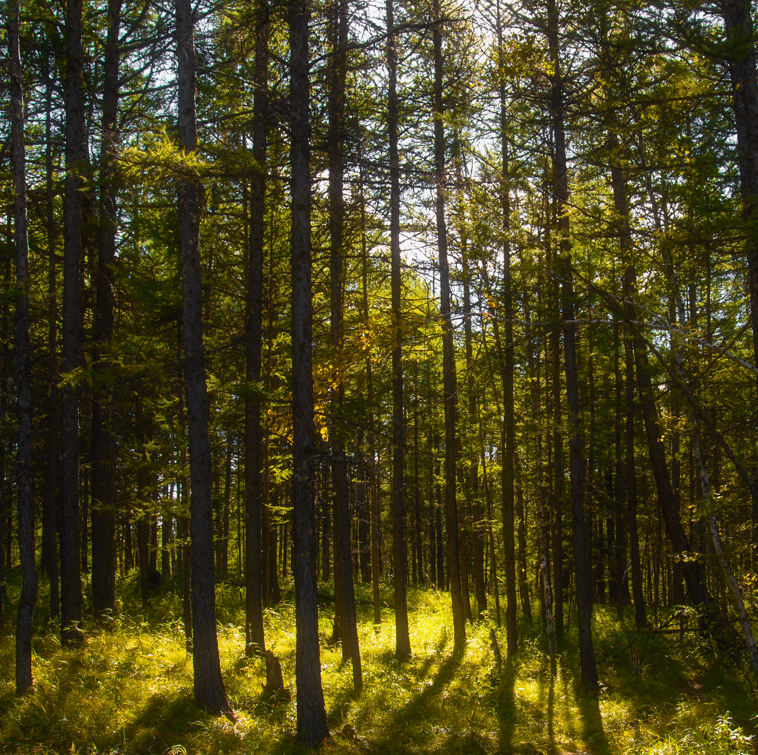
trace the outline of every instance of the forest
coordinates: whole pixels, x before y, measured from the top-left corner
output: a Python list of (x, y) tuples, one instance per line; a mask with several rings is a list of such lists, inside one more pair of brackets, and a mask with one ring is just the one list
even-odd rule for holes
[(2, 5), (0, 105), (0, 436), (0, 753), (306, 753), (314, 747), (346, 753), (754, 753), (758, 739), (758, 421), (758, 34), (750, 0), (385, 0), (6, 0)]

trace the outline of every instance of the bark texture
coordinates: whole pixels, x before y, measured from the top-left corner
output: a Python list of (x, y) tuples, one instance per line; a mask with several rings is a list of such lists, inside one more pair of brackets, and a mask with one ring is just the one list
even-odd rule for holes
[[(216, 625), (214, 567), (211, 453), (208, 426), (208, 408), (202, 334), (202, 289), (199, 238), (202, 188), (196, 176), (184, 175), (178, 182), (177, 191), (183, 287), (182, 296), (185, 363), (184, 367), (187, 403), (187, 419), (190, 457), (192, 619), (194, 640), (193, 661), (195, 702), (214, 713), (232, 715), (221, 675)], [(175, 0), (178, 71), (178, 120), (179, 146), (187, 155), (197, 150), (197, 135), (195, 102), (197, 65), (194, 44), (194, 27), (190, 0)]]
[(309, 97), (309, 32), (310, 0), (290, 0), (288, 7), (290, 50), (291, 161), (292, 351), (293, 471), (294, 572), (296, 601), (296, 632), (297, 730), (299, 738), (309, 745), (316, 744), (329, 737), (321, 679), (316, 582), (316, 556), (317, 548), (314, 492), (316, 452), (314, 433), (312, 353), (311, 228), (310, 220), (311, 198)]
[(8, 38), (11, 99), (11, 137), (16, 274), (15, 368), (18, 428), (16, 457), (18, 542), (22, 577), (22, 587), (18, 605), (16, 637), (16, 694), (22, 695), (32, 688), (32, 625), (38, 587), (35, 559), (32, 454), (32, 403), (29, 328), (29, 260), (27, 214), (26, 163), (24, 139), (25, 124), (19, 37), (19, 0), (10, 0), (8, 4), (9, 28)]

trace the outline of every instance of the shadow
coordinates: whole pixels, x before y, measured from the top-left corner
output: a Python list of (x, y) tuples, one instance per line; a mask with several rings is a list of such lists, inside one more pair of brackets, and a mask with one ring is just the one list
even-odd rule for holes
[(193, 722), (208, 715), (195, 705), (191, 691), (186, 689), (171, 697), (157, 696), (151, 698), (143, 710), (121, 730), (122, 741), (129, 742), (136, 752), (155, 749), (165, 749), (175, 744), (184, 742)]
[(428, 703), (438, 696), (451, 681), (462, 659), (463, 650), (452, 653), (454, 654), (442, 662), (432, 680), (419, 694), (393, 715), (386, 729), (391, 739), (384, 738), (371, 742), (371, 746), (379, 752), (389, 751), (393, 752), (402, 751), (402, 744), (397, 738), (400, 732), (404, 731), (406, 727), (414, 722), (427, 718), (425, 709)]
[(609, 742), (605, 733), (599, 705), (599, 696), (598, 692), (590, 690), (583, 686), (580, 680), (575, 675), (574, 680), (574, 693), (579, 708), (582, 721), (582, 728), (581, 737), (593, 755), (610, 755), (611, 751)]
[(496, 691), (496, 700), (499, 728), (499, 751), (504, 752), (511, 752), (517, 716), (515, 694), (515, 684), (516, 670), (511, 659), (507, 659), (505, 664), (500, 683)]

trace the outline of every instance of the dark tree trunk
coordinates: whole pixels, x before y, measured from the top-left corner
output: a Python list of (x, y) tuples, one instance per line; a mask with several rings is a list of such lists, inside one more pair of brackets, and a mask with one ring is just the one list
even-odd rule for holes
[(292, 351), (293, 477), (294, 570), (296, 601), (296, 640), (297, 730), (299, 738), (309, 745), (316, 744), (329, 737), (321, 678), (315, 557), (317, 550), (314, 496), (317, 455), (315, 443), (312, 356), (311, 231), (310, 216), (311, 206), (309, 92), (309, 0), (288, 0), (290, 56), (291, 171)]
[[(469, 460), (469, 481), (466, 487), (470, 497), (473, 520), (473, 564), (475, 595), (477, 603), (477, 620), (483, 620), (483, 614), (487, 607), (487, 601), (484, 570), (484, 547), (486, 532), (483, 522), (483, 514), (479, 488), (477, 441), (472, 437), (469, 442), (470, 451)], [(461, 236), (461, 245), (463, 265), (464, 301), (464, 326), (469, 417), (472, 427), (478, 426), (478, 409), (477, 394), (474, 376), (470, 282), (470, 271), (468, 263), (467, 240), (463, 230)]]
[[(535, 428), (535, 459), (539, 536), (539, 558), (543, 587), (542, 592), (551, 661), (554, 661), (556, 651), (553, 612), (553, 596), (551, 575), (549, 565), (549, 538), (545, 506), (546, 497), (543, 482), (542, 443), (542, 418), (540, 394), (540, 382), (539, 361), (535, 352), (532, 328), (528, 326), (527, 336), (528, 350), (528, 367), (530, 383), (530, 397), (532, 418)], [(528, 307), (525, 303), (525, 318), (528, 324), (531, 320)]]
[(548, 0), (548, 37), (551, 61), (554, 67), (551, 85), (551, 105), (554, 141), (555, 194), (559, 236), (559, 273), (561, 281), (561, 298), (566, 386), (570, 432), (569, 449), (573, 534), (581, 674), (583, 683), (590, 688), (597, 688), (598, 682), (592, 639), (592, 600), (591, 575), (588, 569), (584, 520), (584, 461), (581, 434), (581, 417), (580, 412), (572, 263), (567, 210), (569, 198), (566, 163), (566, 152), (563, 113), (563, 85), (559, 59), (558, 26), (558, 13), (553, 0)]
[(505, 551), (506, 605), (506, 621), (508, 657), (518, 653), (518, 634), (514, 507), (514, 470), (515, 448), (514, 393), (513, 313), (513, 302), (511, 278), (511, 255), (509, 238), (510, 228), (510, 211), (507, 127), (507, 118), (505, 86), (500, 84), (500, 108), (501, 152), (503, 163), (502, 190), (503, 232), (504, 236), (503, 255), (503, 268), (504, 356), (502, 374), (504, 407), (502, 484), (503, 500), (503, 532)]
[(22, 576), (22, 587), (18, 605), (16, 640), (16, 694), (22, 695), (32, 688), (32, 622), (38, 587), (35, 559), (33, 478), (32, 463), (32, 405), (29, 327), (29, 261), (27, 213), (26, 162), (24, 139), (25, 122), (21, 64), (19, 42), (19, 0), (10, 0), (8, 7), (9, 34), (8, 38), (11, 105), (10, 109), (14, 210), (16, 277), (16, 316), (14, 346), (15, 352), (15, 381), (18, 427), (16, 460), (17, 470), (17, 514), (19, 551)]
[(60, 612), (60, 583), (58, 565), (58, 464), (60, 447), (58, 443), (58, 408), (57, 323), (57, 306), (56, 273), (54, 194), (52, 116), (53, 79), (48, 72), (46, 92), (45, 158), (46, 170), (46, 224), (48, 252), (48, 379), (45, 459), (45, 477), (42, 507), (42, 565), (49, 578), (50, 586), (50, 619), (58, 618)]
[(445, 421), (445, 502), (447, 533), (448, 572), (450, 585), (454, 630), (454, 645), (457, 652), (462, 649), (466, 641), (465, 619), (462, 593), (456, 482), (456, 380), (453, 329), (451, 312), (450, 289), (445, 212), (445, 197), (446, 183), (443, 90), (442, 24), (439, 0), (432, 0), (434, 63), (434, 92), (433, 103), (434, 125), (435, 186), (435, 206), (440, 275), (440, 292), (441, 316), (443, 320), (443, 382)]
[(720, 4), (729, 48), (728, 59), (733, 96), (733, 107), (737, 136), (737, 147), (743, 215), (748, 228), (746, 235), (746, 250), (748, 265), (748, 285), (750, 304), (750, 322), (752, 330), (754, 364), (758, 367), (758, 241), (754, 228), (758, 215), (758, 86), (756, 72), (756, 55), (752, 15), (752, 3), (748, 0), (721, 0)]
[(94, 612), (97, 617), (115, 609), (115, 443), (111, 425), (112, 417), (110, 390), (107, 373), (101, 358), (111, 341), (114, 317), (113, 264), (115, 256), (117, 214), (115, 180), (115, 163), (117, 155), (117, 126), (119, 91), (118, 75), (120, 58), (119, 35), (121, 0), (108, 0), (108, 28), (105, 52), (100, 187), (100, 225), (95, 324), (92, 438), (92, 583)]
[(404, 519), (405, 509), (404, 462), (405, 444), (403, 394), (402, 331), (401, 299), (402, 295), (400, 247), (400, 193), (399, 176), (397, 75), (396, 52), (396, 33), (393, 15), (393, 0), (386, 0), (388, 86), (388, 119), (390, 174), (390, 223), (392, 312), (393, 344), (392, 348), (393, 440), (392, 517), (396, 634), (396, 657), (401, 660), (411, 656), (407, 610), (405, 560), (404, 556), (405, 536)]
[(352, 660), (354, 687), (358, 691), (362, 686), (361, 660), (358, 639), (353, 579), (348, 474), (348, 461), (345, 451), (343, 362), (344, 316), (343, 296), (344, 276), (344, 198), (345, 83), (347, 72), (348, 18), (347, 0), (334, 0), (331, 5), (328, 22), (332, 54), (329, 76), (329, 193), (331, 348), (334, 368), (332, 394), (330, 400), (332, 418), (331, 423), (332, 457), (331, 464), (335, 550), (335, 590), (338, 594), (339, 619), (343, 658)]
[[(634, 392), (634, 357), (633, 336), (627, 324), (624, 333), (625, 385), (625, 449), (624, 454), (627, 507), (627, 517), (631, 564), (632, 593), (635, 613), (635, 623), (640, 628), (645, 628), (647, 624), (639, 546), (639, 538), (637, 524), (637, 487), (634, 448), (634, 421), (635, 417)], [(622, 168), (614, 163), (611, 168), (614, 203), (618, 218), (618, 233), (623, 265), (631, 265), (632, 243), (627, 195), (626, 176)], [(623, 300), (629, 302), (633, 294), (631, 287), (633, 272), (627, 270), (624, 275), (623, 286)], [(626, 315), (631, 318), (634, 313), (628, 304)], [(617, 147), (618, 140), (614, 139), (611, 143), (612, 148)]]
[(227, 431), (227, 440), (226, 459), (224, 483), (224, 497), (222, 517), (221, 562), (219, 580), (228, 580), (229, 531), (230, 502), (232, 481), (232, 470), (233, 442), (231, 432)]
[[(7, 500), (5, 478), (6, 443), (7, 439), (6, 431), (1, 431), (0, 436), (0, 584), (4, 585), (0, 589), (0, 628), (1, 630), (6, 595), (5, 582), (6, 556), (6, 548), (10, 549), (10, 544), (8, 540), (10, 511), (6, 511), (7, 507)], [(5, 423), (7, 415), (9, 350), (9, 303), (6, 297), (2, 303), (2, 336), (0, 370), (0, 421)], [(8, 291), (10, 287), (10, 271), (11, 255), (7, 254), (3, 283), (3, 290)], [(11, 249), (11, 228), (13, 211), (10, 207), (7, 216), (7, 246)]]
[(140, 579), (140, 590), (142, 609), (146, 610), (150, 604), (150, 509), (148, 502), (150, 483), (149, 462), (147, 448), (148, 441), (146, 424), (141, 399), (145, 389), (140, 389), (136, 397), (135, 414), (137, 435), (141, 446), (141, 457), (137, 470), (137, 506), (136, 517), (137, 551)]
[[(82, 208), (83, 176), (86, 166), (86, 153), (84, 133), (84, 111), (82, 89), (83, 63), (82, 36), (82, 0), (68, 0), (66, 20), (66, 74), (65, 97), (66, 123), (66, 170), (64, 204), (64, 280), (62, 346), (62, 369), (65, 376), (80, 366), (80, 268), (82, 256)], [(61, 583), (61, 638), (64, 645), (81, 642), (82, 596), (80, 565), (79, 479), (79, 421), (78, 388), (67, 381), (62, 388), (61, 413)]]
[(261, 458), (262, 437), (260, 393), (255, 385), (261, 378), (263, 283), (267, 141), (269, 8), (267, 0), (259, 0), (256, 6), (256, 29), (253, 140), (253, 155), (258, 169), (251, 175), (249, 251), (247, 291), (246, 352), (246, 377), (250, 387), (245, 400), (245, 439), (246, 601), (246, 654), (250, 656), (265, 649), (262, 603), (263, 556), (262, 547)]
[[(221, 674), (216, 626), (213, 533), (213, 516), (211, 494), (211, 452), (208, 428), (208, 412), (202, 332), (202, 289), (199, 238), (202, 188), (198, 180), (190, 176), (182, 176), (178, 182), (177, 191), (183, 286), (183, 327), (191, 486), (191, 547), (194, 695), (196, 703), (215, 713), (232, 715)], [(197, 135), (195, 105), (196, 79), (196, 60), (191, 0), (176, 0), (176, 30), (178, 69), (178, 123), (179, 147), (186, 154), (197, 150)]]

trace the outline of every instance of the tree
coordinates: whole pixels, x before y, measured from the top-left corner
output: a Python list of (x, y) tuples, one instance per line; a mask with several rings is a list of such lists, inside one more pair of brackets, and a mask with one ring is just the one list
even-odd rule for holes
[[(182, 270), (182, 320), (185, 360), (184, 368), (187, 402), (191, 487), (191, 526), (193, 658), (195, 702), (213, 712), (233, 716), (226, 694), (221, 674), (216, 626), (211, 485), (211, 453), (208, 429), (208, 414), (202, 330), (202, 288), (200, 264), (199, 231), (202, 194), (202, 186), (188, 167), (177, 183), (178, 214)], [(178, 119), (179, 147), (186, 157), (197, 150), (197, 134), (195, 99), (197, 81), (192, 10), (190, 0), (175, 0), (178, 71)]]
[(28, 241), (24, 103), (19, 38), (19, 0), (11, 0), (8, 4), (9, 28), (8, 38), (11, 81), (11, 128), (14, 201), (13, 205), (16, 255), (16, 320), (14, 344), (15, 350), (15, 378), (17, 398), (18, 433), (16, 461), (17, 465), (18, 506), (17, 512), (19, 548), (22, 574), (22, 588), (19, 600), (16, 636), (16, 693), (22, 695), (32, 687), (32, 622), (38, 587), (34, 543), (34, 513), (32, 459), (32, 408), (29, 327), (29, 254)]
[(321, 681), (315, 563), (316, 546), (315, 529), (314, 484), (316, 459), (313, 411), (311, 254), (311, 189), (310, 166), (309, 73), (308, 59), (310, 4), (307, 0), (289, 0), (288, 15), (290, 46), (291, 169), (292, 353), (293, 488), (294, 522), (294, 569), (296, 600), (296, 632), (297, 724), (298, 736), (309, 745), (318, 743), (329, 737)]

